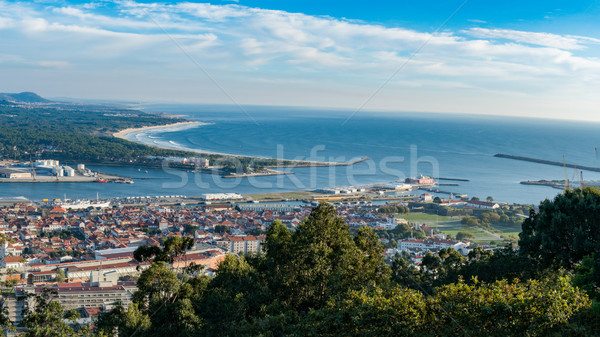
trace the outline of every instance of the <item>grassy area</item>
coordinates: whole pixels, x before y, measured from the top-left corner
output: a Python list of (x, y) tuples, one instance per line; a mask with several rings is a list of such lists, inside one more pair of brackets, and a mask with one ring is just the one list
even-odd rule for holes
[[(473, 241), (497, 241), (501, 240), (477, 227), (471, 227), (461, 224), (461, 217), (457, 217), (439, 216), (434, 214), (430, 214), (415, 212), (416, 213), (401, 214), (397, 217), (403, 218), (410, 222), (422, 224), (425, 224), (430, 227), (435, 228), (444, 233), (455, 236), (460, 231), (471, 233), (477, 238), (485, 238), (483, 239), (476, 239)], [(500, 235), (512, 237), (517, 237), (521, 230), (521, 225), (493, 225), (493, 228), (503, 233), (497, 233)]]
[(522, 225), (520, 224), (513, 224), (507, 225), (509, 224), (496, 225), (492, 224), (491, 226), (495, 229), (502, 232), (503, 235), (510, 235), (519, 237), (518, 236), (518, 235), (522, 230)]
[(460, 217), (456, 217), (440, 216), (434, 214), (430, 214), (417, 212), (411, 212), (413, 213), (401, 214), (397, 217), (403, 218), (410, 222), (423, 223), (423, 224), (434, 225), (438, 223), (442, 223), (460, 221)]

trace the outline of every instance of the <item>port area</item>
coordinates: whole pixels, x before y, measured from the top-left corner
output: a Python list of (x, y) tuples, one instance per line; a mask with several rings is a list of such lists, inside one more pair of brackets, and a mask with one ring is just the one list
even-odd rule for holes
[(528, 185), (546, 186), (558, 189), (573, 188), (579, 188), (580, 185), (584, 186), (591, 186), (596, 187), (600, 186), (600, 181), (571, 181), (567, 180), (565, 183), (565, 180), (539, 180), (537, 181), (524, 181), (520, 182), (521, 184)]
[(55, 183), (59, 182), (62, 183), (66, 182), (73, 183), (106, 182), (129, 182), (125, 178), (117, 176), (102, 174), (99, 173), (95, 176), (90, 177), (86, 176), (37, 176), (34, 178), (0, 178), (0, 183)]
[(58, 183), (62, 182), (73, 183), (86, 183), (90, 182), (105, 183), (112, 182), (133, 184), (133, 180), (129, 178), (106, 174), (91, 170), (81, 163), (77, 164), (72, 167), (59, 162), (58, 160), (48, 159), (39, 160), (26, 162), (13, 160), (0, 160), (0, 183)]

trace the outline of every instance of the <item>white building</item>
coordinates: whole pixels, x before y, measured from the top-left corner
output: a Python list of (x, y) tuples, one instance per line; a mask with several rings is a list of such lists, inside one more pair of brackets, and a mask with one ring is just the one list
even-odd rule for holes
[(461, 254), (466, 255), (468, 252), (469, 243), (460, 241), (439, 239), (435, 238), (430, 238), (426, 239), (408, 239), (400, 241), (398, 246), (401, 251), (418, 251), (423, 252), (428, 250), (431, 251), (436, 251), (445, 248), (453, 248), (460, 252)]
[(205, 200), (226, 200), (239, 199), (243, 199), (243, 196), (237, 193), (208, 193), (202, 195), (202, 199)]
[(227, 249), (231, 252), (238, 254), (241, 253), (247, 254), (248, 253), (255, 253), (260, 251), (263, 239), (262, 237), (257, 237), (249, 235), (245, 236), (233, 236), (222, 240), (217, 242), (218, 245)]
[(64, 166), (63, 169), (64, 175), (70, 177), (76, 176), (75, 175), (75, 171), (72, 167), (66, 166)]

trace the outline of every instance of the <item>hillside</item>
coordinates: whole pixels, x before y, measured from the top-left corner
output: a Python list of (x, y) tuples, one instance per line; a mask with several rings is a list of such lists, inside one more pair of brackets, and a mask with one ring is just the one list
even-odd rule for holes
[(0, 101), (4, 100), (5, 101), (20, 103), (47, 103), (51, 102), (51, 101), (41, 97), (35, 93), (31, 92), (23, 92), (19, 93), (0, 93)]

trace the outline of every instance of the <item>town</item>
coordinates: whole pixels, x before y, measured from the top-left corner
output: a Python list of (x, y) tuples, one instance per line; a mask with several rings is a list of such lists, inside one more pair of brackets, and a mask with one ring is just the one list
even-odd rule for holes
[[(238, 193), (204, 194), (204, 202), (196, 205), (167, 205), (143, 198), (136, 198), (134, 207), (115, 203), (93, 204), (86, 208), (67, 209), (62, 202), (46, 202), (36, 203), (25, 200), (15, 200), (0, 208), (0, 252), (1, 280), (3, 287), (2, 305), (12, 322), (19, 324), (24, 318), (22, 311), (28, 307), (28, 294), (40, 293), (45, 288), (55, 289), (58, 299), (65, 308), (79, 310), (82, 318), (90, 320), (101, 312), (109, 310), (119, 303), (127, 305), (136, 289), (135, 279), (151, 263), (135, 260), (134, 251), (141, 246), (158, 246), (171, 236), (193, 238), (194, 247), (170, 265), (174, 269), (191, 265), (203, 266), (199, 272), (210, 277), (227, 254), (253, 254), (261, 251), (267, 229), (276, 219), (293, 231), (309, 213), (315, 204), (294, 204), (283, 202), (245, 202)], [(469, 218), (473, 214), (517, 207), (489, 201), (443, 199), (424, 192), (418, 199), (410, 202), (392, 202), (380, 205), (364, 202), (335, 204), (338, 215), (343, 218), (352, 232), (363, 226), (372, 227), (380, 236), (388, 263), (398, 254), (407, 253), (417, 268), (426, 251), (435, 252), (452, 247), (465, 256), (475, 247), (494, 249), (489, 243), (470, 240), (475, 236), (450, 235), (425, 223), (406, 220), (409, 215), (443, 212)], [(332, 190), (331, 194), (339, 194), (340, 190)]]

